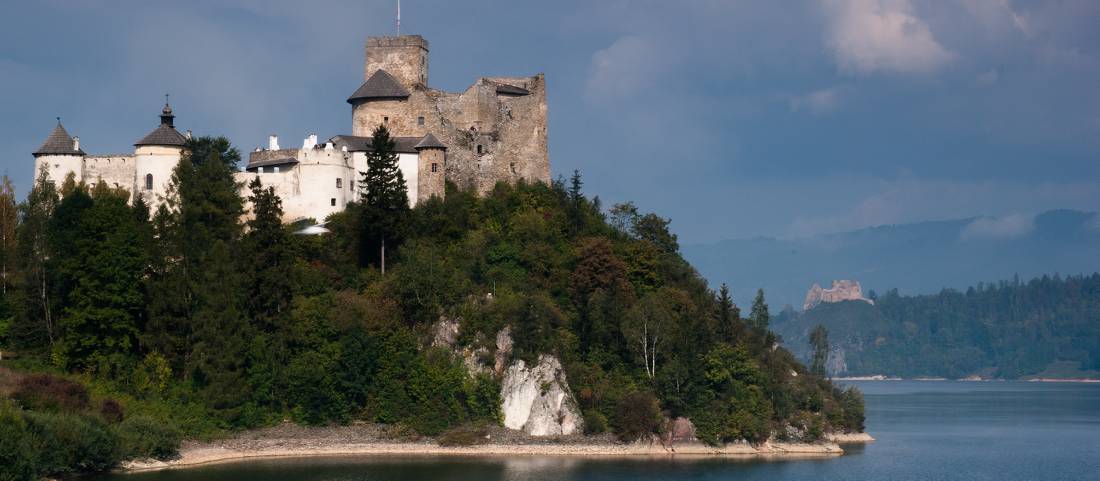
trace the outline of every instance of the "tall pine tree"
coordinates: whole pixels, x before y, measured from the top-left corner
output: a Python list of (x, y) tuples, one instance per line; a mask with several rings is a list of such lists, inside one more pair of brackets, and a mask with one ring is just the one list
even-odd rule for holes
[(750, 321), (753, 328), (760, 330), (767, 330), (770, 322), (770, 316), (768, 306), (765, 301), (763, 289), (759, 289), (752, 304), (750, 315)]
[(49, 262), (50, 257), (48, 228), (53, 211), (59, 200), (55, 182), (50, 179), (47, 169), (43, 168), (26, 200), (20, 207), (21, 222), (17, 230), (17, 249), (22, 289), (22, 302), (8, 334), (16, 346), (23, 348), (38, 348), (53, 344), (55, 337), (55, 317), (56, 303), (51, 285)]
[(399, 167), (395, 144), (385, 126), (381, 125), (372, 133), (372, 149), (367, 155), (367, 172), (361, 172), (360, 189), (361, 194), (360, 243), (360, 265), (377, 265), (385, 273), (385, 253), (387, 248), (394, 249), (401, 240), (403, 228), (408, 218), (409, 208), (407, 185)]

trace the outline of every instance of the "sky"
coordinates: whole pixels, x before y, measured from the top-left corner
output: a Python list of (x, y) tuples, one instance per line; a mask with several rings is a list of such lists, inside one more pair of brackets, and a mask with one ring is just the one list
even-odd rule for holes
[[(628, 200), (670, 219), (683, 244), (757, 236), (798, 237), (882, 225), (984, 215), (975, 232), (1014, 233), (1038, 212), (1058, 208), (1100, 211), (1100, 4), (1093, 0), (1030, 2), (1005, 0), (637, 1), (403, 1), (402, 32), (420, 34), (430, 41), (430, 86), (450, 91), (464, 91), (478, 76), (547, 74), (550, 159), (554, 177), (580, 170), (589, 196), (598, 195), (605, 206)], [(321, 138), (350, 133), (350, 107), (344, 99), (361, 84), (366, 36), (394, 34), (395, 1), (61, 1), (1, 2), (0, 42), (0, 167), (23, 196), (33, 181), (33, 153), (59, 117), (88, 153), (132, 152), (132, 143), (154, 128), (168, 92), (180, 127), (202, 135), (225, 135), (244, 152), (263, 144), (272, 132), (291, 144), (316, 131)]]

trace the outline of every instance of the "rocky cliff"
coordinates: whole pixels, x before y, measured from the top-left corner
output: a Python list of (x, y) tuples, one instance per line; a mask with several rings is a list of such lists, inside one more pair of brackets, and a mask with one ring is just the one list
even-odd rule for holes
[(502, 391), (504, 422), (505, 427), (523, 431), (534, 436), (557, 435), (566, 435), (580, 432), (582, 427), (582, 418), (568, 385), (560, 363), (554, 356), (541, 355), (536, 365), (528, 367), (523, 360), (517, 360), (505, 371), (502, 383)]
[(829, 289), (824, 289), (819, 285), (815, 283), (807, 293), (804, 304), (803, 309), (808, 310), (816, 306), (821, 303), (833, 303), (848, 300), (858, 300), (873, 304), (873, 301), (864, 297), (862, 291), (861, 284), (857, 281), (845, 280), (834, 280)]

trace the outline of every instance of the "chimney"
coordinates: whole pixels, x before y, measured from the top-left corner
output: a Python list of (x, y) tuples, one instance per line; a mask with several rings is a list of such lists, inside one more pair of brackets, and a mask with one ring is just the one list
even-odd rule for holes
[(317, 138), (316, 134), (310, 134), (303, 142), (303, 149), (306, 150), (314, 148), (317, 144)]
[(279, 150), (280, 148), (278, 142), (278, 136), (274, 134), (273, 134), (269, 136), (269, 145), (268, 149), (271, 150)]
[(72, 138), (73, 142), (73, 150), (75, 151), (79, 151), (80, 149), (80, 140), (78, 136), (75, 136)]
[(330, 151), (334, 150), (334, 146), (333, 143), (329, 142), (327, 142), (324, 147), (325, 150)]

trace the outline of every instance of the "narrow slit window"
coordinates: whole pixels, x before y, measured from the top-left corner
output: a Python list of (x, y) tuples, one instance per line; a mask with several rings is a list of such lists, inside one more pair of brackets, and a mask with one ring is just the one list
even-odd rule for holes
[(425, 125), (425, 119), (423, 116), (419, 116), (417, 120), (418, 124), (418, 125), (422, 126)]
[(336, 188), (340, 189), (341, 187), (342, 189), (342, 180), (341, 178), (337, 178), (336, 181)]
[(145, 190), (152, 190), (153, 188), (153, 175), (150, 173), (145, 176)]
[(384, 116), (383, 119), (383, 124), (388, 124), (389, 117), (388, 116)]
[(331, 198), (330, 201), (330, 205), (332, 206), (336, 206), (336, 198)]
[(437, 172), (438, 170), (438, 164), (436, 163), (432, 163), (431, 166), (431, 172)]
[(483, 153), (483, 146), (479, 144), (477, 146), (477, 154), (479, 154), (479, 155)]

